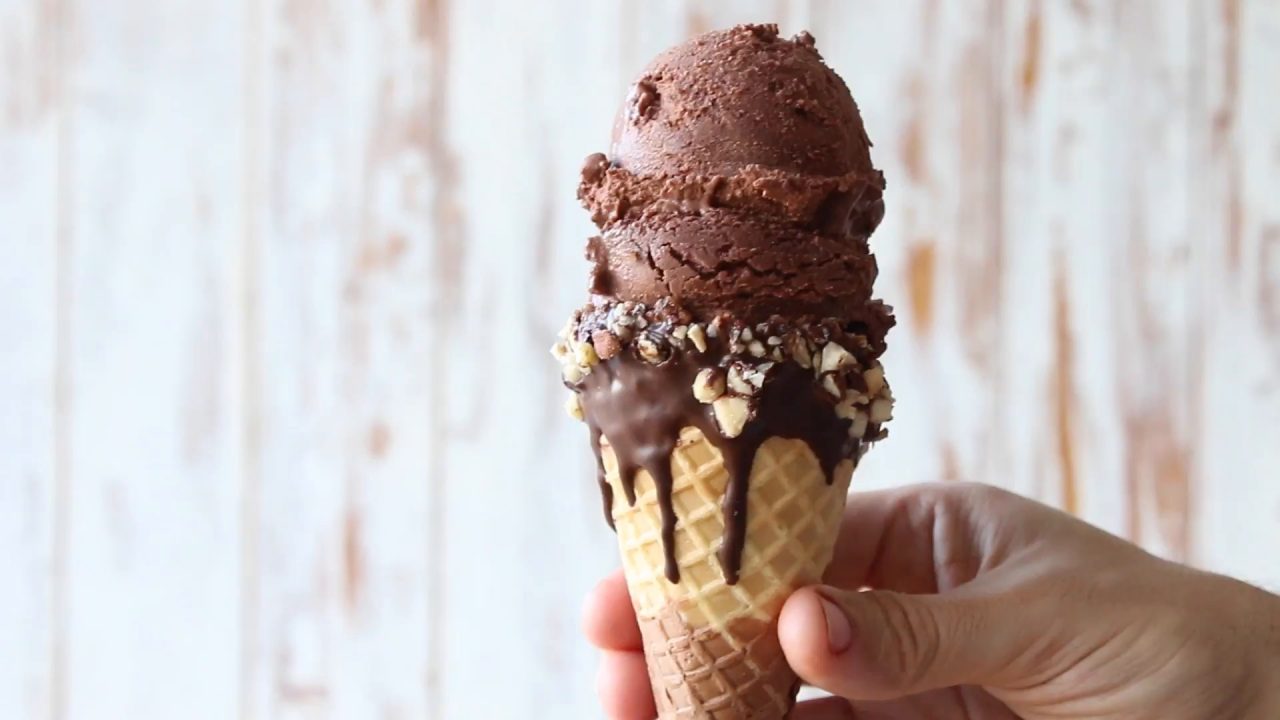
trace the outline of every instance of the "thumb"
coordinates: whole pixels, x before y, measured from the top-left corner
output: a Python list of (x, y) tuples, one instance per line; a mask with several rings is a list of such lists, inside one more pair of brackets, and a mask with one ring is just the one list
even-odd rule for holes
[(1022, 647), (1007, 629), (1009, 618), (999, 621), (987, 600), (959, 595), (911, 595), (882, 591), (848, 592), (828, 587), (810, 587), (795, 592), (784, 605), (779, 622), (779, 638), (788, 663), (806, 682), (852, 700), (888, 700), (939, 688), (965, 684), (984, 684), (1018, 655)]

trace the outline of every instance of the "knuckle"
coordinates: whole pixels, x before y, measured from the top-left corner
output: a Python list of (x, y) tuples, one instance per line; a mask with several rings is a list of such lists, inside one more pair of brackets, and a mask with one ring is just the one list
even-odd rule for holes
[(902, 595), (894, 593), (870, 593), (885, 626), (888, 630), (886, 643), (879, 649), (878, 663), (898, 691), (907, 692), (919, 687), (925, 682), (936, 662), (940, 651), (940, 631), (936, 619), (917, 604), (905, 601)]

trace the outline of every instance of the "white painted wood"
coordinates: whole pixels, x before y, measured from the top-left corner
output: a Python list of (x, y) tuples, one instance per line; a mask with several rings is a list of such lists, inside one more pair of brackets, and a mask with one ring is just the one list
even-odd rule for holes
[[(1004, 55), (1001, 81), (1005, 99), (1002, 152), (1004, 237), (1007, 243), (1005, 320), (1011, 327), (1001, 358), (1008, 377), (1006, 446), (1011, 462), (1006, 471), (1028, 483), (1023, 490), (1077, 512), (1115, 532), (1124, 532), (1125, 492), (1120, 470), (1120, 447), (1114, 367), (1114, 320), (1108, 292), (1078, 291), (1071, 273), (1077, 268), (1094, 282), (1117, 275), (1109, 271), (1120, 230), (1115, 202), (1125, 203), (1112, 186), (1109, 158), (1117, 149), (1115, 91), (1122, 86), (1110, 69), (1123, 51), (1107, 21), (1063, 3), (1028, 3), (1007, 7), (1002, 18)], [(1097, 208), (1097, 212), (1080, 212), (1081, 207)]]
[(60, 587), (56, 589), (58, 508), (57, 376), (58, 372), (58, 222), (59, 174), (58, 133), (63, 119), (55, 12), (49, 3), (0, 2), (0, 57), (5, 58), (4, 79), (0, 81), (0, 193), (0, 509), (0, 554), (7, 562), (0, 583), (0, 717), (50, 719), (59, 693), (57, 681)]
[(563, 391), (545, 347), (584, 293), (583, 241), (594, 231), (573, 197), (582, 157), (603, 148), (626, 85), (654, 53), (692, 33), (741, 21), (779, 19), (788, 34), (807, 27), (856, 95), (889, 185), (887, 218), (871, 242), (881, 266), (879, 290), (899, 311), (886, 362), (900, 403), (891, 436), (859, 468), (857, 488), (959, 478), (988, 480), (1063, 507), (1164, 554), (1280, 588), (1280, 365), (1280, 12), (1265, 0), (1017, 3), (847, 0), (464, 2), (460, 0), (249, 0), (240, 4), (0, 0), (0, 505), (0, 551), (13, 565), (0, 588), (0, 717), (477, 718), (598, 716), (592, 688), (596, 656), (577, 635), (580, 596), (617, 561), (601, 512), (585, 430), (562, 414)]
[[(581, 246), (591, 227), (573, 199), (581, 159), (604, 143), (622, 81), (621, 49), (612, 33), (569, 31), (572, 27), (615, 28), (628, 8), (611, 3), (578, 2), (555, 5), (503, 2), (487, 8), (473, 3), (449, 3), (447, 92), (441, 107), (441, 139), (458, 172), (456, 187), (441, 189), (457, 216), (435, 218), (452, 226), (457, 284), (440, 297), (444, 312), (457, 314), (447, 325), (448, 343), (459, 351), (436, 366), (443, 413), (443, 460), (433, 480), (447, 486), (444, 540), (438, 717), (519, 717), (535, 708), (551, 717), (588, 717), (597, 712), (593, 698), (594, 656), (586, 645), (562, 642), (577, 633), (581, 596), (616, 560), (593, 478), (585, 431), (563, 414), (563, 394), (548, 344), (581, 297)], [(499, 682), (502, 692), (483, 692), (478, 677)]]
[[(1021, 436), (1009, 439), (1010, 451), (1021, 455), (1014, 474), (1033, 475), (1041, 468), (1040, 491), (1115, 532), (1135, 537), (1164, 554), (1185, 558), (1190, 553), (1188, 525), (1175, 505), (1186, 507), (1190, 491), (1195, 393), (1170, 393), (1170, 386), (1185, 386), (1199, 349), (1192, 340), (1199, 313), (1191, 297), (1195, 278), (1187, 264), (1190, 248), (1188, 184), (1190, 21), (1185, 7), (1134, 3), (1123, 8), (1083, 7), (1064, 2), (1021, 6), (1007, 17), (1007, 71), (1006, 236), (1009, 240), (1008, 282), (1013, 286), (1011, 367), (1018, 367), (1011, 417)], [(1037, 359), (1027, 368), (1027, 349)]]
[(1199, 271), (1206, 310), (1202, 332), (1207, 351), (1201, 368), (1204, 422), (1194, 520), (1197, 564), (1242, 576), (1280, 592), (1280, 565), (1272, 549), (1280, 546), (1280, 123), (1280, 100), (1275, 91), (1275, 78), (1280, 77), (1280, 9), (1273, 3), (1244, 1), (1197, 5), (1195, 43), (1203, 63), (1193, 75), (1197, 111), (1191, 160), (1193, 197), (1197, 201), (1193, 229), (1205, 241), (1192, 261)]
[(68, 237), (60, 259), (68, 278), (68, 410), (65, 556), (58, 561), (67, 568), (65, 705), (58, 718), (147, 717), (226, 718), (236, 713), (239, 557), (237, 388), (230, 386), (230, 343), (235, 327), (228, 281), (240, 231), (241, 5), (193, 1), (156, 4), (140, 0), (126, 3), (70, 2), (58, 26), (66, 54), (65, 206), (60, 208)]
[(252, 130), (259, 133), (253, 172), (262, 178), (261, 195), (253, 198), (246, 272), (255, 291), (247, 349), (259, 396), (253, 441), (259, 455), (250, 465), (252, 570), (246, 578), (248, 641), (245, 717), (433, 717), (429, 657), (433, 645), (429, 591), (445, 582), (428, 544), (440, 540), (432, 505), (435, 457), (444, 441), (433, 422), (440, 381), (432, 372), (437, 354), (455, 348), (433, 330), (442, 314), (433, 304), (438, 274), (431, 217), (439, 186), (430, 129), (435, 80), (430, 9), (414, 2), (271, 2), (258, 8), (262, 46), (252, 53), (263, 106)]

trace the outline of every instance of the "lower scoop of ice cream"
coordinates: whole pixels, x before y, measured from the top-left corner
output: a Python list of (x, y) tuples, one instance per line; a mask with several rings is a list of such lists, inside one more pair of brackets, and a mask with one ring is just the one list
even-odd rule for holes
[(793, 318), (837, 318), (870, 326), (869, 334), (880, 341), (890, 322), (886, 308), (870, 298), (877, 271), (875, 259), (866, 249), (865, 240), (830, 236), (784, 223), (768, 221), (719, 209), (691, 215), (652, 213), (632, 221), (615, 224), (590, 243), (588, 253), (593, 264), (591, 290), (596, 296), (618, 298), (652, 305), (668, 297), (702, 321), (728, 312), (745, 323), (762, 322), (774, 316)]

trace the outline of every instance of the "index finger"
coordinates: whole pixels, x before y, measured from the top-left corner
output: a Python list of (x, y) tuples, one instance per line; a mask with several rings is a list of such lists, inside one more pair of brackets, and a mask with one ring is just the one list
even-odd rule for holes
[(637, 620), (622, 571), (617, 570), (604, 579), (588, 594), (583, 611), (583, 627), (585, 635), (592, 644), (603, 650), (642, 651), (643, 645)]

